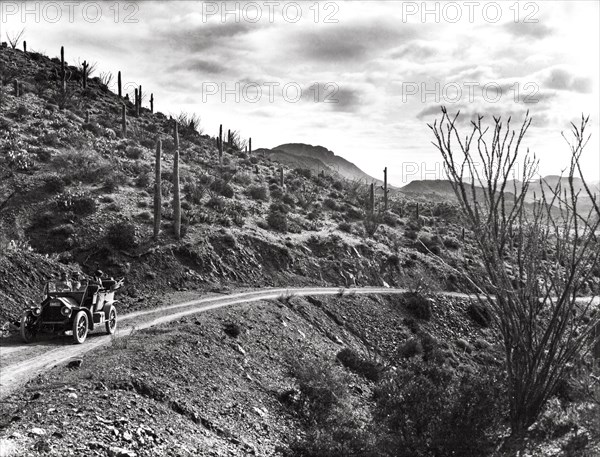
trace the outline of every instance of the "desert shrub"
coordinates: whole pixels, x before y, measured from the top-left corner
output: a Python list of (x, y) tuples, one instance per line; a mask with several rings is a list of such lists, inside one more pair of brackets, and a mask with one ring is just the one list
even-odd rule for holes
[(226, 207), (225, 201), (224, 201), (222, 197), (217, 196), (213, 196), (207, 201), (206, 206), (216, 211), (223, 211)]
[(338, 205), (336, 201), (330, 198), (326, 198), (323, 202), (323, 207), (332, 211), (338, 211), (339, 209)]
[(105, 176), (102, 188), (103, 190), (109, 193), (112, 193), (116, 191), (127, 182), (127, 178), (124, 174), (116, 170)]
[(420, 239), (415, 243), (415, 248), (420, 252), (427, 254), (431, 253), (435, 255), (441, 255), (441, 242), (438, 236), (434, 236), (430, 237), (424, 235), (418, 238)]
[(308, 419), (317, 422), (322, 422), (331, 414), (334, 407), (339, 404), (349, 394), (347, 379), (345, 375), (334, 368), (333, 364), (315, 359), (305, 359), (291, 361), (291, 373), (296, 380), (300, 393), (300, 412)]
[(136, 160), (142, 159), (144, 157), (145, 149), (141, 147), (137, 146), (128, 146), (125, 152), (126, 156), (131, 159)]
[(80, 216), (84, 216), (93, 214), (97, 208), (96, 200), (88, 194), (82, 191), (67, 191), (57, 196), (55, 202), (57, 209), (64, 211), (68, 211)]
[(418, 292), (408, 292), (402, 295), (402, 300), (407, 310), (415, 317), (419, 319), (427, 320), (431, 320), (432, 313), (431, 304), (429, 298), (422, 294)]
[(460, 243), (456, 238), (452, 237), (445, 237), (443, 241), (444, 246), (449, 249), (455, 250), (460, 248)]
[(146, 188), (150, 186), (152, 182), (152, 177), (154, 176), (150, 173), (140, 173), (135, 180), (135, 185), (138, 187), (142, 188)]
[(90, 132), (94, 135), (97, 136), (101, 136), (104, 132), (103, 128), (99, 125), (97, 123), (93, 123), (89, 122), (91, 123), (85, 123), (82, 125), (82, 129)]
[(110, 225), (107, 231), (107, 239), (113, 247), (120, 249), (127, 249), (136, 245), (136, 226), (128, 222), (117, 222), (111, 225)]
[(242, 186), (246, 187), (251, 185), (253, 181), (253, 176), (249, 173), (243, 172), (245, 173), (238, 173), (234, 176), (233, 181)]
[(295, 168), (293, 171), (295, 174), (306, 179), (310, 179), (312, 176), (312, 172), (310, 169), (302, 168)]
[(336, 357), (345, 367), (371, 381), (375, 382), (379, 381), (381, 373), (381, 369), (380, 365), (373, 361), (364, 358), (350, 348), (345, 348), (338, 352)]
[(151, 220), (153, 217), (151, 213), (147, 211), (145, 211), (140, 213), (139, 213), (137, 217), (141, 220), (146, 222)]
[(283, 203), (289, 206), (290, 208), (294, 208), (296, 204), (296, 202), (293, 196), (287, 193), (283, 195), (281, 199), (282, 203)]
[(467, 309), (467, 315), (476, 323), (482, 327), (486, 328), (490, 326), (492, 318), (490, 311), (487, 307), (482, 304), (478, 303), (470, 303)]
[(206, 193), (206, 188), (201, 183), (197, 182), (189, 182), (184, 185), (183, 190), (186, 199), (190, 202), (196, 204), (200, 204), (202, 200)]
[(420, 361), (413, 361), (395, 372), (393, 377), (379, 385), (376, 391), (377, 405), (375, 414), (377, 419), (384, 422), (389, 430), (382, 439), (379, 449), (386, 449), (385, 455), (393, 455), (401, 457), (449, 456), (478, 456), (489, 455), (493, 447), (494, 433), (501, 424), (506, 401), (500, 372), (488, 369), (484, 372), (458, 374), (445, 367)]
[(242, 329), (240, 325), (236, 323), (232, 322), (228, 322), (224, 324), (223, 330), (227, 335), (231, 337), (236, 338), (241, 334)]
[(399, 346), (397, 352), (399, 357), (407, 359), (411, 358), (415, 356), (423, 354), (423, 349), (422, 344), (419, 339), (415, 338), (411, 338), (403, 343)]
[(253, 185), (248, 188), (247, 193), (253, 200), (266, 201), (268, 201), (269, 197), (268, 190), (265, 185)]
[(225, 180), (221, 179), (216, 179), (210, 186), (210, 190), (224, 197), (228, 198), (232, 198), (234, 195), (234, 191), (232, 187)]
[(382, 223), (391, 227), (395, 227), (398, 225), (398, 221), (397, 217), (393, 214), (389, 212), (385, 212), (382, 217)]
[(80, 180), (83, 182), (91, 183), (98, 182), (114, 172), (114, 167), (99, 155), (99, 153), (92, 149), (88, 149), (76, 150), (72, 149), (55, 157), (53, 162), (58, 170), (65, 170), (70, 171), (71, 178)]
[(267, 222), (269, 227), (274, 230), (284, 233), (288, 232), (288, 223), (287, 214), (279, 211), (275, 211), (271, 210), (267, 217)]
[(245, 223), (245, 219), (248, 215), (248, 212), (242, 203), (236, 202), (233, 204), (228, 206), (226, 212), (227, 217), (229, 217), (232, 222), (239, 227), (242, 227)]
[(343, 222), (339, 224), (338, 227), (339, 230), (347, 233), (351, 233), (352, 231), (352, 225), (348, 222)]
[(56, 175), (52, 175), (47, 177), (44, 181), (44, 188), (47, 192), (52, 193), (59, 193), (63, 191), (65, 187), (65, 182), (60, 176)]
[(365, 230), (365, 234), (370, 237), (374, 236), (381, 223), (381, 218), (379, 214), (375, 213), (369, 213), (364, 216), (363, 222), (363, 226)]

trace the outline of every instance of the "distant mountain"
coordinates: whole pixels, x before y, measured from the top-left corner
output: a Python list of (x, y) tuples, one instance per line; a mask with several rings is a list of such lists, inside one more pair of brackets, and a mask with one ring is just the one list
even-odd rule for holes
[(354, 164), (324, 147), (298, 143), (293, 143), (289, 144), (283, 144), (271, 149), (259, 149), (255, 151), (258, 154), (263, 154), (273, 160), (293, 168), (304, 168), (309, 169), (315, 173), (319, 173), (322, 171), (329, 174), (338, 174), (343, 177), (350, 180), (364, 180), (381, 184), (382, 181), (374, 178), (363, 171)]
[[(402, 193), (435, 197), (438, 199), (446, 199), (455, 200), (455, 195), (449, 180), (416, 180), (411, 182), (398, 190)], [(542, 195), (542, 188), (546, 189), (547, 196), (551, 195), (549, 189), (554, 188), (560, 181), (563, 191), (569, 190), (569, 183), (567, 178), (554, 175), (550, 175), (538, 180), (530, 182), (527, 194), (527, 202), (530, 203)], [(573, 182), (575, 192), (580, 192), (579, 197), (582, 208), (587, 208), (590, 203), (590, 200), (585, 191), (582, 180), (578, 178), (574, 178)], [(520, 181), (511, 180), (507, 184), (505, 191), (506, 194), (513, 194), (515, 185), (518, 191), (522, 185)], [(593, 182), (588, 184), (589, 189), (594, 193), (600, 192), (600, 183)]]

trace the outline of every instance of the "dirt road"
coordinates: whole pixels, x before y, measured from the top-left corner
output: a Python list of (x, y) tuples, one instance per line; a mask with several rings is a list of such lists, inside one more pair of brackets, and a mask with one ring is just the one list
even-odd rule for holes
[[(105, 334), (103, 329), (91, 332), (83, 345), (72, 345), (70, 337), (41, 337), (39, 342), (25, 344), (15, 337), (0, 344), (0, 398), (4, 398), (33, 377), (53, 367), (69, 361), (97, 348), (111, 344), (111, 336)], [(120, 316), (115, 337), (120, 338), (129, 335), (133, 329), (139, 330), (173, 321), (189, 315), (223, 307), (275, 299), (287, 295), (303, 296), (314, 295), (334, 295), (340, 293), (341, 288), (317, 288), (264, 289), (221, 296), (200, 298), (172, 305), (135, 312)], [(374, 288), (357, 288), (355, 289), (343, 289), (346, 294), (396, 294), (406, 292), (406, 289)]]
[[(111, 344), (111, 336), (106, 335), (103, 329), (89, 335), (85, 343), (81, 345), (72, 345), (70, 337), (59, 337), (43, 339), (36, 343), (26, 345), (15, 339), (0, 342), (0, 399), (5, 397), (32, 378), (54, 367), (102, 346)], [(342, 292), (349, 295), (356, 294), (398, 294), (407, 292), (407, 289), (380, 288), (375, 287), (344, 289), (329, 287), (316, 287), (314, 288), (264, 289), (221, 296), (200, 298), (180, 303), (131, 313), (119, 317), (117, 332), (113, 337), (120, 338), (129, 335), (133, 329), (139, 330), (173, 321), (189, 315), (238, 304), (246, 304), (259, 301), (276, 299), (283, 296), (336, 295)], [(470, 298), (462, 293), (443, 292), (444, 296), (459, 298)]]

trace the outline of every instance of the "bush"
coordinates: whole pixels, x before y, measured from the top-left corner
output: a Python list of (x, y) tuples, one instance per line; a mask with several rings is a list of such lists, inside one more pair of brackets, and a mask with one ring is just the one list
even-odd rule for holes
[(432, 313), (431, 304), (429, 298), (417, 292), (409, 292), (402, 295), (403, 302), (406, 308), (413, 316), (419, 319), (427, 320), (431, 320)]
[(287, 214), (282, 212), (276, 211), (272, 211), (267, 215), (267, 220), (268, 226), (272, 229), (283, 233), (287, 233), (288, 227)]
[(415, 338), (411, 338), (399, 346), (398, 351), (398, 355), (402, 358), (408, 359), (413, 357), (419, 355), (423, 354), (423, 349), (422, 344), (419, 339)]
[(107, 238), (111, 245), (118, 249), (127, 249), (136, 245), (136, 229), (133, 224), (126, 222), (117, 222), (108, 227)]
[(460, 248), (460, 243), (456, 238), (450, 237), (446, 237), (443, 242), (444, 246), (449, 249), (456, 250)]
[(430, 236), (420, 236), (419, 241), (415, 244), (415, 248), (422, 253), (427, 254), (431, 253), (438, 256), (441, 254), (441, 240), (436, 236), (428, 237)]
[(231, 337), (236, 338), (240, 335), (242, 330), (240, 325), (236, 323), (232, 322), (226, 322), (224, 326), (223, 330), (227, 335)]
[(59, 193), (63, 191), (65, 187), (65, 183), (63, 179), (57, 175), (52, 175), (47, 177), (44, 182), (44, 186), (45, 190), (49, 193)]
[(471, 303), (467, 308), (467, 315), (476, 323), (482, 327), (486, 328), (490, 326), (492, 318), (491, 314), (488, 308), (483, 305), (479, 303)]
[(67, 192), (60, 194), (55, 201), (57, 208), (63, 211), (69, 211), (80, 216), (85, 216), (93, 214), (97, 208), (97, 204), (93, 197), (81, 191), (75, 192), (66, 191)]
[(376, 392), (377, 403), (376, 418), (389, 427), (387, 435), (383, 437), (380, 449), (385, 448), (384, 455), (393, 455), (402, 457), (429, 456), (449, 457), (454, 456), (488, 456), (493, 448), (496, 431), (500, 425), (505, 411), (503, 406), (506, 402), (500, 372), (490, 371), (456, 375), (453, 371), (441, 366), (414, 360), (395, 373), (394, 377), (379, 386)]
[(269, 199), (268, 190), (265, 185), (253, 185), (248, 188), (247, 193), (253, 200), (266, 201)]
[(345, 348), (338, 352), (336, 357), (345, 367), (371, 381), (378, 382), (381, 374), (381, 367), (376, 363), (370, 360), (366, 360), (354, 351), (348, 348)]
[(135, 160), (141, 159), (144, 157), (145, 149), (141, 147), (137, 146), (128, 146), (125, 153), (128, 158)]
[(351, 233), (352, 231), (352, 225), (348, 222), (343, 222), (339, 224), (338, 227), (339, 230), (347, 233)]
[(101, 126), (96, 123), (85, 123), (82, 125), (82, 129), (90, 132), (94, 135), (97, 136), (101, 136), (104, 132)]
[(228, 183), (221, 179), (217, 179), (210, 185), (210, 189), (215, 192), (224, 197), (231, 198), (235, 195), (233, 189)]

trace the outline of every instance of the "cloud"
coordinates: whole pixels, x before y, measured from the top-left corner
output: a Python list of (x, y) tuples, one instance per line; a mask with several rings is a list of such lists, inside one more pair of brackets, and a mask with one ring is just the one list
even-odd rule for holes
[(416, 43), (409, 43), (402, 46), (390, 54), (390, 57), (394, 59), (401, 59), (412, 58), (418, 60), (426, 59), (433, 56), (437, 55), (438, 51), (432, 46), (427, 45), (423, 45)]
[(395, 23), (380, 20), (372, 23), (361, 22), (353, 23), (336, 24), (326, 29), (319, 29), (309, 28), (293, 33), (290, 39), (293, 51), (308, 59), (320, 62), (347, 62), (360, 60), (364, 62), (374, 59), (391, 47), (395, 47), (400, 40), (404, 41), (417, 37), (416, 28), (403, 24), (401, 28)]
[(303, 88), (302, 97), (303, 101), (310, 103), (322, 103), (329, 107), (334, 111), (341, 112), (357, 112), (363, 105), (363, 90), (352, 87), (339, 87), (337, 84), (331, 83), (324, 84), (320, 83), (312, 86)]
[(590, 93), (592, 90), (592, 79), (574, 75), (564, 68), (555, 68), (550, 70), (543, 80), (543, 84), (544, 86), (552, 89), (563, 90), (581, 93)]
[(550, 27), (541, 23), (528, 23), (519, 21), (517, 22), (512, 21), (505, 24), (504, 27), (508, 32), (517, 37), (540, 39), (550, 36), (554, 33), (554, 30)]
[(182, 70), (196, 72), (200, 73), (219, 74), (226, 72), (228, 68), (220, 63), (203, 59), (197, 58), (192, 58), (192, 59), (179, 62), (169, 67), (169, 70), (174, 71)]

